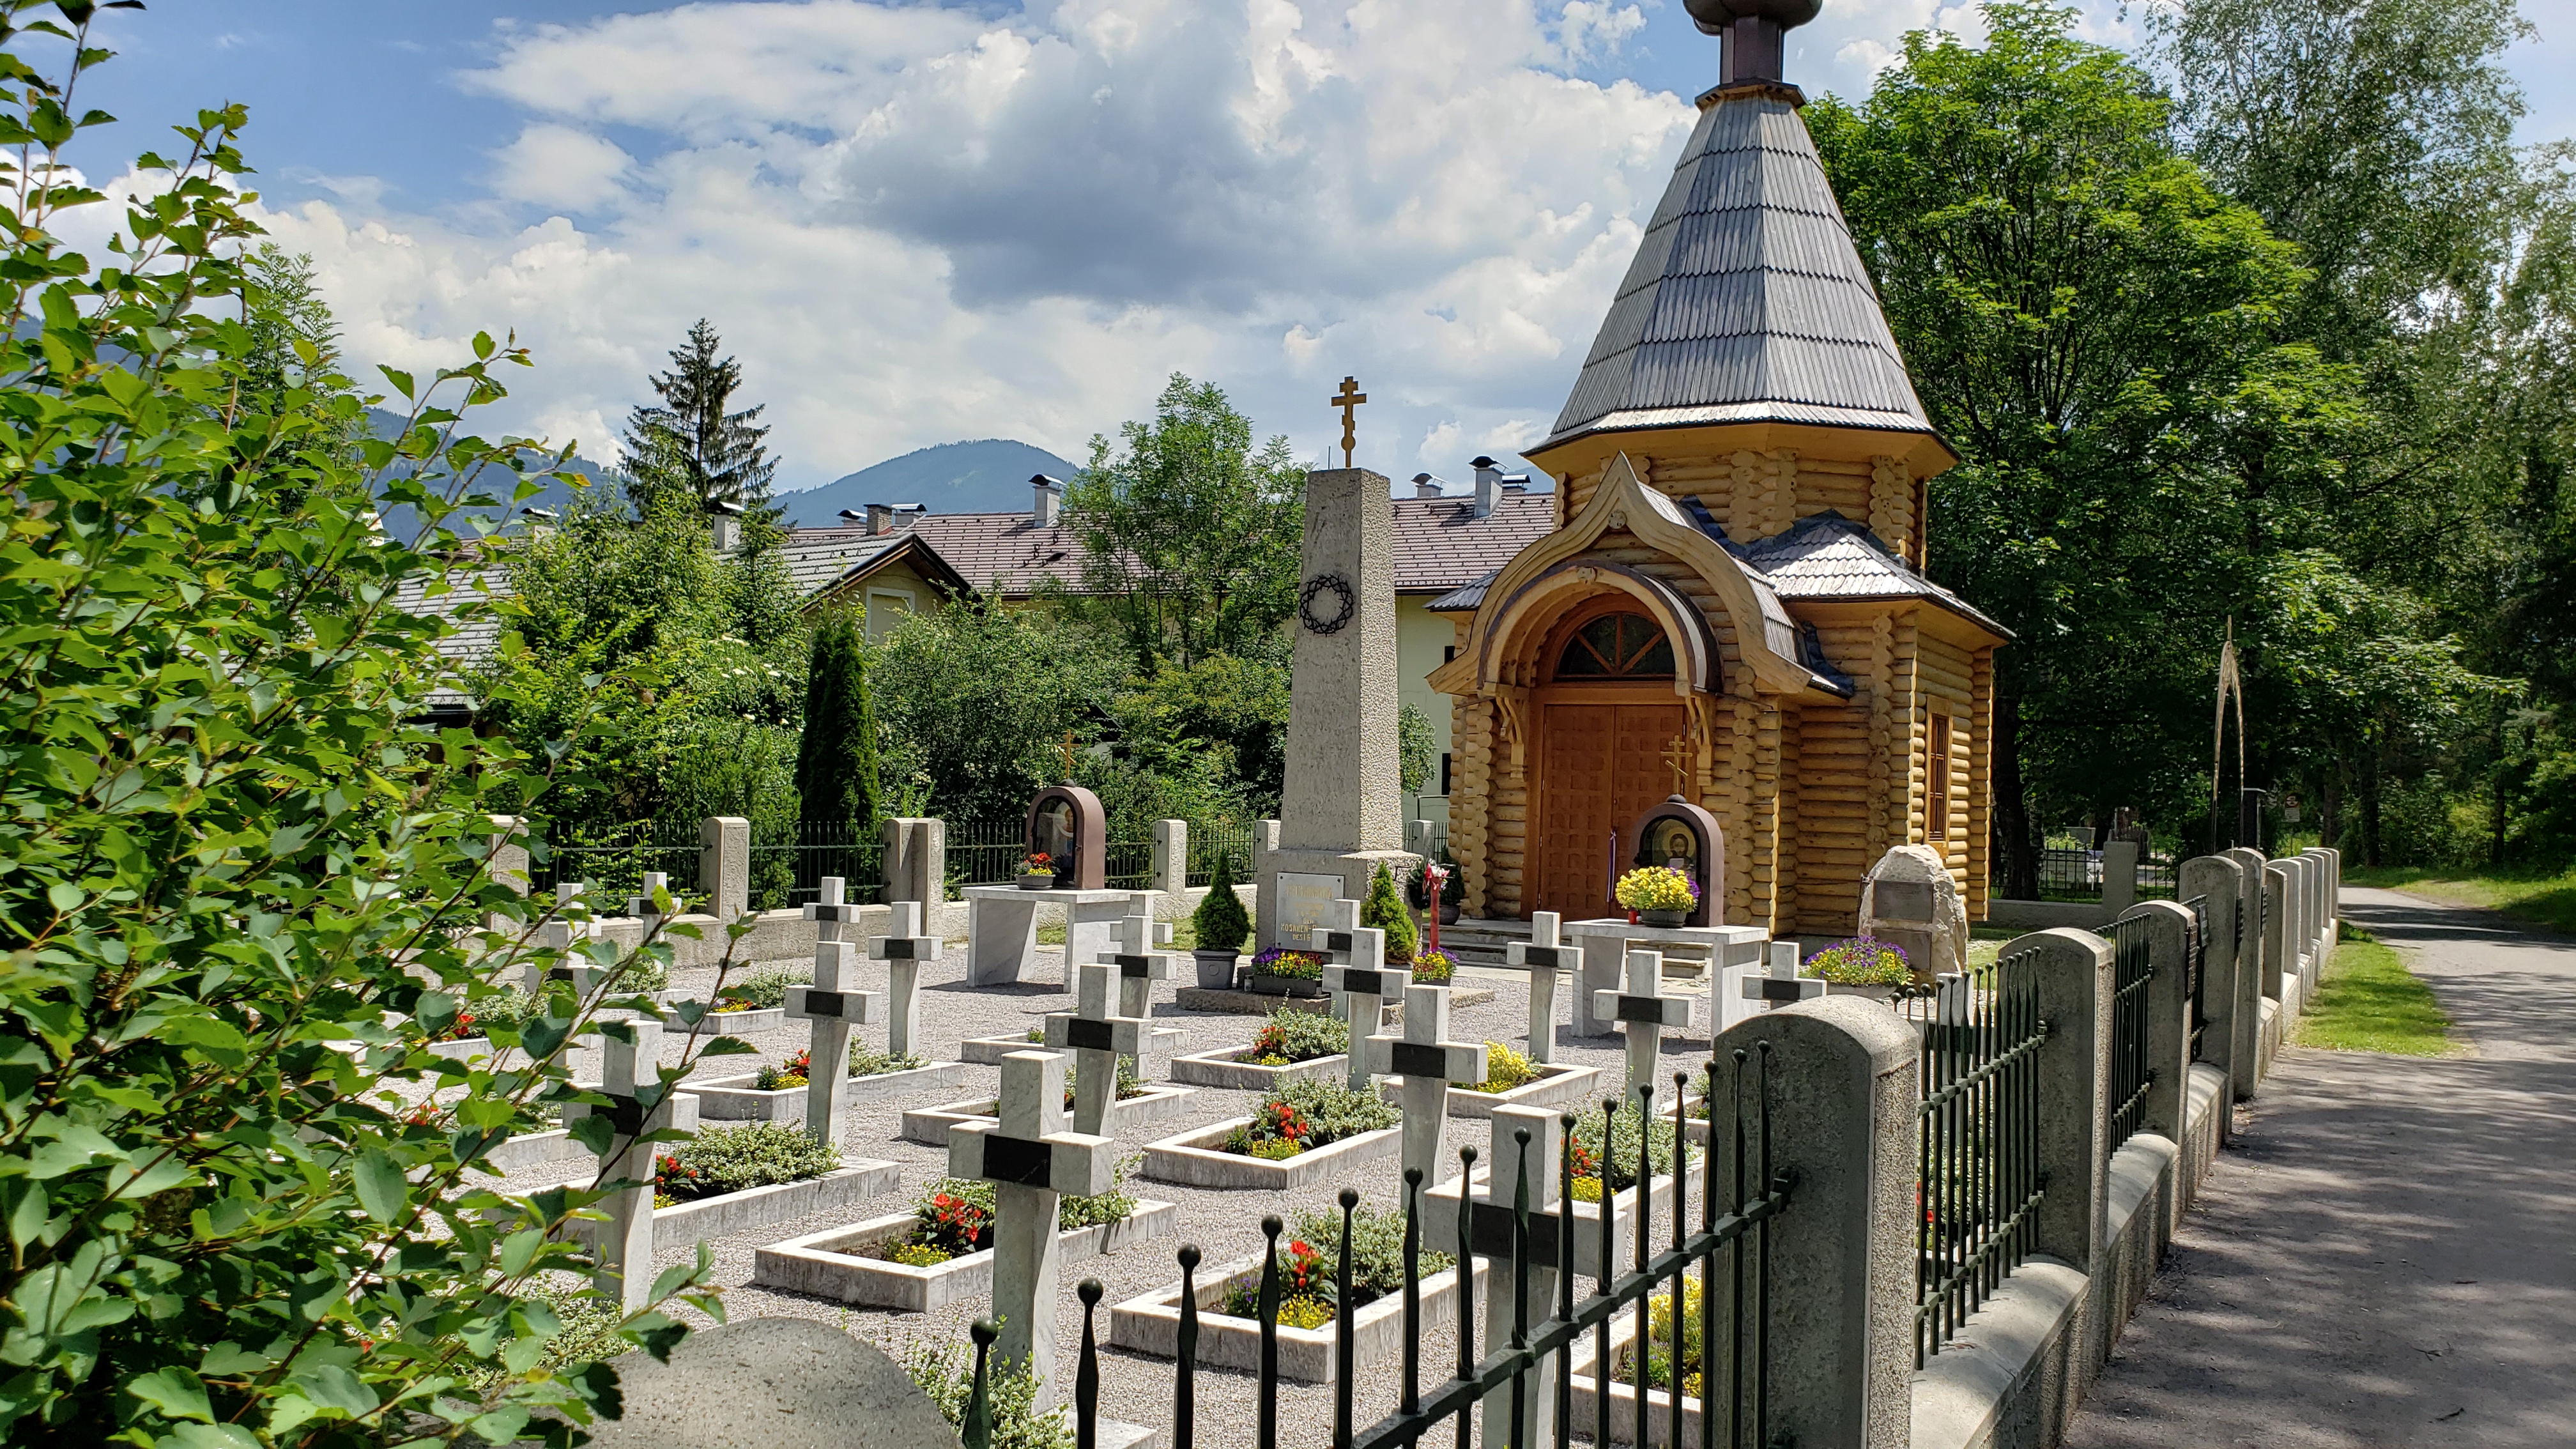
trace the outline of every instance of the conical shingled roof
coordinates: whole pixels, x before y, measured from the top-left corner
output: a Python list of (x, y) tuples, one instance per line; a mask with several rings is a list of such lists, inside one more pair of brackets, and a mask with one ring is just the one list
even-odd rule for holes
[(1706, 106), (1552, 435), (1534, 453), (1588, 433), (1746, 422), (1790, 422), (1933, 434), (1804, 125), (1786, 87), (1748, 87)]

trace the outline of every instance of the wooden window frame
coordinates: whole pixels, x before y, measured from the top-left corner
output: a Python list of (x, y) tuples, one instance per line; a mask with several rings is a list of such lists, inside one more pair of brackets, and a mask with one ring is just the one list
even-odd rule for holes
[(1946, 854), (1949, 843), (1951, 816), (1950, 792), (1953, 766), (1954, 732), (1952, 717), (1948, 713), (1936, 710), (1930, 713), (1927, 735), (1926, 801), (1925, 818), (1928, 843)]

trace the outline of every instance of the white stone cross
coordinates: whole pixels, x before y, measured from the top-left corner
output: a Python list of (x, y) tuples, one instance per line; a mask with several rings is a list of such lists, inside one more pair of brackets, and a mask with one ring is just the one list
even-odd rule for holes
[(919, 1037), (920, 973), (922, 963), (942, 959), (943, 940), (935, 933), (925, 933), (922, 927), (923, 907), (921, 902), (903, 901), (890, 903), (890, 934), (870, 943), (870, 958), (887, 963), (891, 1006), (887, 1018), (888, 1052), (897, 1057), (909, 1055)]
[[(601, 1022), (603, 1091), (612, 1101), (604, 1113), (613, 1125), (608, 1150), (599, 1157), (599, 1180), (604, 1183), (626, 1179), (635, 1184), (609, 1192), (596, 1206), (607, 1214), (607, 1221), (596, 1225), (594, 1285), (604, 1293), (614, 1293), (628, 1314), (643, 1308), (653, 1283), (653, 1211), (655, 1146), (639, 1139), (671, 1125), (674, 1093), (659, 1082), (658, 1063), (662, 1026), (654, 1020)], [(638, 1100), (639, 1089), (659, 1089), (662, 1098), (647, 1112)]]
[(1367, 1072), (1401, 1075), (1400, 1103), (1403, 1114), (1402, 1166), (1421, 1169), (1426, 1190), (1441, 1181), (1441, 1145), (1449, 1084), (1473, 1086), (1485, 1080), (1488, 1048), (1483, 1044), (1449, 1041), (1450, 987), (1413, 984), (1404, 993), (1404, 1019), (1402, 1035), (1371, 1035), (1362, 1043)]
[[(1557, 1110), (1505, 1105), (1494, 1108), (1483, 1190), (1472, 1197), (1470, 1253), (1494, 1264), (1486, 1295), (1485, 1343), (1501, 1349), (1511, 1341), (1516, 1306), (1512, 1284), (1513, 1240), (1524, 1153), (1529, 1207), (1527, 1322), (1534, 1327), (1552, 1315), (1558, 1292), (1560, 1188), (1564, 1139), (1563, 1119)], [(1554, 1381), (1560, 1355), (1549, 1355), (1522, 1376), (1527, 1444), (1553, 1442)], [(1485, 1443), (1509, 1444), (1512, 1390), (1508, 1379), (1482, 1399)]]
[(1555, 1034), (1555, 994), (1561, 973), (1580, 968), (1582, 949), (1561, 944), (1559, 913), (1542, 911), (1531, 914), (1531, 940), (1508, 942), (1506, 948), (1508, 964), (1526, 970), (1529, 976), (1529, 1060), (1537, 1064), (1553, 1063)]
[(861, 907), (844, 903), (845, 878), (828, 876), (820, 878), (818, 900), (802, 907), (802, 918), (816, 923), (818, 941), (826, 942), (844, 940), (844, 927), (857, 923)]
[[(831, 929), (833, 938), (817, 940), (812, 985), (786, 988), (785, 1016), (810, 1021), (805, 1127), (808, 1134), (828, 1147), (836, 1144), (837, 1110), (848, 1069), (847, 1059), (853, 1027), (885, 1016), (885, 995), (857, 990), (856, 944), (838, 938), (838, 922), (854, 916), (816, 915), (818, 930)], [(806, 907), (807, 911), (855, 912), (856, 908), (839, 904), (841, 879), (825, 878), (825, 901)]]
[(1625, 956), (1625, 991), (1595, 991), (1592, 1009), (1596, 1017), (1619, 1022), (1626, 1038), (1626, 1097), (1635, 1100), (1641, 1087), (1655, 1084), (1661, 1036), (1667, 1029), (1687, 1029), (1693, 1026), (1695, 998), (1660, 994), (1662, 957), (1661, 952), (1631, 949)]
[(647, 872), (643, 874), (639, 894), (627, 899), (627, 915), (645, 920), (649, 926), (658, 919), (657, 893), (667, 890), (668, 876), (663, 872)]
[(1059, 1195), (1095, 1196), (1112, 1189), (1119, 1145), (1108, 1137), (1063, 1130), (1063, 1055), (1025, 1050), (1002, 1057), (997, 1120), (960, 1122), (950, 1131), (948, 1175), (996, 1183), (991, 1312), (1002, 1321), (997, 1345), (1001, 1362), (1028, 1368), (1052, 1399), (1057, 1290)]
[(1787, 941), (1771, 942), (1768, 975), (1747, 976), (1740, 988), (1745, 999), (1764, 1003), (1764, 1009), (1769, 1010), (1823, 994), (1825, 983), (1819, 979), (1798, 977), (1798, 943)]
[[(1347, 1023), (1349, 1040), (1356, 1044), (1379, 1030), (1385, 1000), (1401, 997), (1410, 980), (1409, 972), (1388, 969), (1384, 962), (1385, 933), (1382, 929), (1360, 927), (1357, 923), (1361, 902), (1339, 898), (1332, 903), (1336, 922), (1312, 934), (1312, 948), (1327, 958), (1323, 974), (1325, 987), (1337, 996)], [(1366, 1091), (1370, 1073), (1362, 1052), (1354, 1051), (1349, 1054), (1347, 1084), (1352, 1091)]]
[(1156, 1033), (1151, 1027), (1154, 983), (1172, 978), (1173, 955), (1153, 949), (1157, 945), (1169, 943), (1171, 924), (1153, 919), (1154, 893), (1133, 894), (1130, 899), (1130, 912), (1116, 928), (1112, 948), (1099, 954), (1098, 961), (1117, 967), (1119, 977), (1117, 1014), (1149, 1023), (1135, 1064), (1139, 1076), (1153, 1076), (1161, 1070), (1159, 1059), (1149, 1065), (1145, 1054), (1155, 1052)]
[(570, 981), (577, 996), (587, 996), (599, 977), (595, 968), (569, 964), (574, 953), (597, 934), (595, 924), (586, 913), (575, 909), (583, 903), (586, 882), (560, 882), (556, 888), (556, 911), (540, 928), (541, 945), (557, 954), (553, 965), (532, 958), (526, 967), (525, 990), (529, 996), (541, 995), (548, 981)]
[(1045, 1019), (1046, 1044), (1051, 1051), (1071, 1051), (1075, 1060), (1076, 1096), (1073, 1121), (1075, 1131), (1106, 1136), (1108, 1115), (1117, 1093), (1119, 1057), (1135, 1057), (1142, 1049), (1146, 1025), (1142, 1019), (1111, 1014), (1110, 1002), (1117, 989), (1119, 967), (1111, 963), (1095, 962), (1079, 967), (1078, 1004), (1075, 1013), (1050, 1013)]

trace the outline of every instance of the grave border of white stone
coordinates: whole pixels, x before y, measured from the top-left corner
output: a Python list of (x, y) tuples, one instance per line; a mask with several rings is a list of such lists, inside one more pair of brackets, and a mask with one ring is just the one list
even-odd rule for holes
[[(690, 1245), (702, 1238), (712, 1240), (765, 1228), (818, 1213), (850, 1209), (899, 1188), (901, 1169), (897, 1163), (870, 1159), (845, 1161), (844, 1166), (817, 1178), (750, 1188), (653, 1209), (652, 1243), (655, 1256)], [(566, 1224), (566, 1238), (588, 1244), (600, 1223), (575, 1218)]]
[[(707, 1011), (695, 1025), (700, 1036), (756, 1034), (780, 1029), (785, 1023), (784, 1007), (744, 1008)], [(666, 1007), (660, 1018), (665, 1029), (685, 1033), (693, 1028), (674, 1008)]]
[[(899, 1137), (920, 1145), (945, 1148), (949, 1143), (951, 1130), (964, 1123), (995, 1121), (999, 1097), (982, 1097), (907, 1109), (901, 1115)], [(1119, 1137), (1186, 1113), (1187, 1099), (1196, 1094), (1194, 1089), (1179, 1087), (1154, 1087), (1137, 1096), (1112, 1101), (1107, 1120), (1107, 1130), (1099, 1135)], [(1021, 1050), (1046, 1051), (1044, 1046), (1026, 1045)]]
[[(1452, 1084), (1446, 1098), (1446, 1117), (1470, 1121), (1490, 1119), (1498, 1107), (1539, 1107), (1587, 1103), (1599, 1095), (1595, 1085), (1602, 1069), (1594, 1066), (1559, 1063), (1539, 1065), (1540, 1075), (1532, 1081), (1503, 1093), (1488, 1093)], [(1380, 1100), (1397, 1103), (1403, 1079), (1400, 1074), (1379, 1079)]]
[[(1454, 1175), (1435, 1188), (1425, 1188), (1420, 1195), (1424, 1219), (1423, 1246), (1454, 1254), (1461, 1177)], [(1579, 1277), (1598, 1277), (1601, 1231), (1599, 1201), (1574, 1201), (1575, 1221), (1576, 1272)], [(1612, 1236), (1615, 1262), (1621, 1274), (1632, 1272), (1638, 1186), (1632, 1184), (1612, 1195)], [(1647, 1184), (1651, 1197), (1650, 1233), (1654, 1234), (1653, 1251), (1662, 1252), (1673, 1221), (1676, 1181), (1673, 1173), (1658, 1173)], [(1473, 1182), (1479, 1189), (1486, 1183), (1490, 1165), (1480, 1157), (1473, 1170)]]
[[(1264, 1258), (1257, 1254), (1193, 1273), (1194, 1296), (1200, 1300), (1196, 1362), (1201, 1371), (1216, 1368), (1258, 1371), (1262, 1336), (1258, 1322), (1217, 1313), (1209, 1305), (1236, 1283), (1258, 1284)], [(1177, 1281), (1112, 1306), (1108, 1339), (1111, 1345), (1167, 1359), (1177, 1356), (1180, 1286)], [(1276, 1329), (1279, 1377), (1292, 1382), (1332, 1384), (1337, 1376), (1338, 1325), (1303, 1330), (1283, 1324)], [(1399, 1353), (1404, 1343), (1403, 1294), (1390, 1293), (1353, 1311), (1354, 1368), (1369, 1368)], [(1420, 1279), (1421, 1331), (1455, 1324), (1459, 1272), (1455, 1267)], [(1478, 1265), (1474, 1292), (1489, 1291), (1494, 1280), (1492, 1270)], [(1285, 1258), (1288, 1235), (1282, 1232), (1280, 1254)]]
[[(765, 1090), (756, 1088), (757, 1072), (700, 1080), (692, 1078), (690, 1089), (708, 1102), (708, 1120), (804, 1122), (810, 1084)], [(924, 1067), (862, 1076), (844, 1075), (840, 1098), (845, 1107), (886, 1100), (926, 1090), (963, 1085), (970, 1073), (964, 1063), (932, 1063)]]
[(1362, 1133), (1276, 1161), (1222, 1151), (1222, 1143), (1238, 1128), (1248, 1127), (1254, 1119), (1245, 1114), (1146, 1144), (1141, 1178), (1215, 1190), (1291, 1191), (1305, 1188), (1359, 1162), (1401, 1155), (1401, 1124)]
[(1170, 1079), (1175, 1082), (1232, 1090), (1265, 1093), (1292, 1080), (1337, 1080), (1347, 1075), (1347, 1053), (1335, 1053), (1281, 1066), (1265, 1066), (1245, 1059), (1253, 1049), (1249, 1044), (1216, 1048), (1171, 1059)]
[[(827, 1229), (755, 1248), (751, 1284), (855, 1305), (922, 1313), (989, 1294), (994, 1254), (989, 1247), (922, 1268), (865, 1256), (855, 1250), (906, 1236), (918, 1226), (918, 1216), (909, 1210)], [(1171, 1202), (1139, 1198), (1134, 1211), (1117, 1222), (1058, 1230), (1059, 1264), (1068, 1266), (1140, 1243), (1176, 1236), (1180, 1209)]]

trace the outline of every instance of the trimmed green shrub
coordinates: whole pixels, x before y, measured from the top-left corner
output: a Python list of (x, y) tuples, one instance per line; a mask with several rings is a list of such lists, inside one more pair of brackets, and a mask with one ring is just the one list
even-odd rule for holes
[(1360, 1134), (1393, 1126), (1402, 1118), (1399, 1110), (1368, 1092), (1351, 1090), (1336, 1082), (1308, 1080), (1286, 1083), (1267, 1094), (1254, 1106), (1251, 1124), (1230, 1134), (1225, 1150), (1249, 1154), (1264, 1143), (1289, 1142), (1302, 1152)]
[[(1404, 1280), (1403, 1253), (1405, 1222), (1401, 1209), (1380, 1210), (1363, 1203), (1353, 1209), (1351, 1229), (1353, 1307), (1363, 1306), (1377, 1298), (1401, 1292)], [(1329, 1272), (1337, 1274), (1342, 1219), (1337, 1208), (1299, 1210), (1292, 1219), (1294, 1236), (1314, 1245), (1322, 1254)], [(1456, 1260), (1450, 1255), (1426, 1248), (1420, 1252), (1419, 1271), (1426, 1278), (1453, 1267)]]
[[(1608, 1181), (1611, 1192), (1624, 1190), (1635, 1182), (1639, 1148), (1640, 1108), (1633, 1102), (1623, 1105), (1610, 1126)], [(1597, 1105), (1580, 1114), (1565, 1147), (1579, 1185), (1584, 1178), (1599, 1181), (1603, 1174), (1603, 1112)], [(1647, 1138), (1646, 1152), (1652, 1171), (1659, 1176), (1671, 1172), (1674, 1160), (1674, 1123), (1659, 1116)]]
[(671, 1193), (675, 1198), (701, 1197), (818, 1178), (841, 1167), (840, 1153), (791, 1124), (762, 1121), (702, 1129), (692, 1140), (679, 1144), (661, 1158), (697, 1176), (693, 1191)]
[(1252, 920), (1237, 894), (1230, 851), (1220, 851), (1208, 893), (1193, 913), (1192, 920), (1198, 949), (1237, 951), (1253, 929)]
[(1385, 959), (1389, 964), (1402, 965), (1412, 960), (1420, 944), (1419, 933), (1402, 899), (1392, 873), (1382, 862), (1376, 868), (1361, 909), (1361, 926), (1385, 931)]

